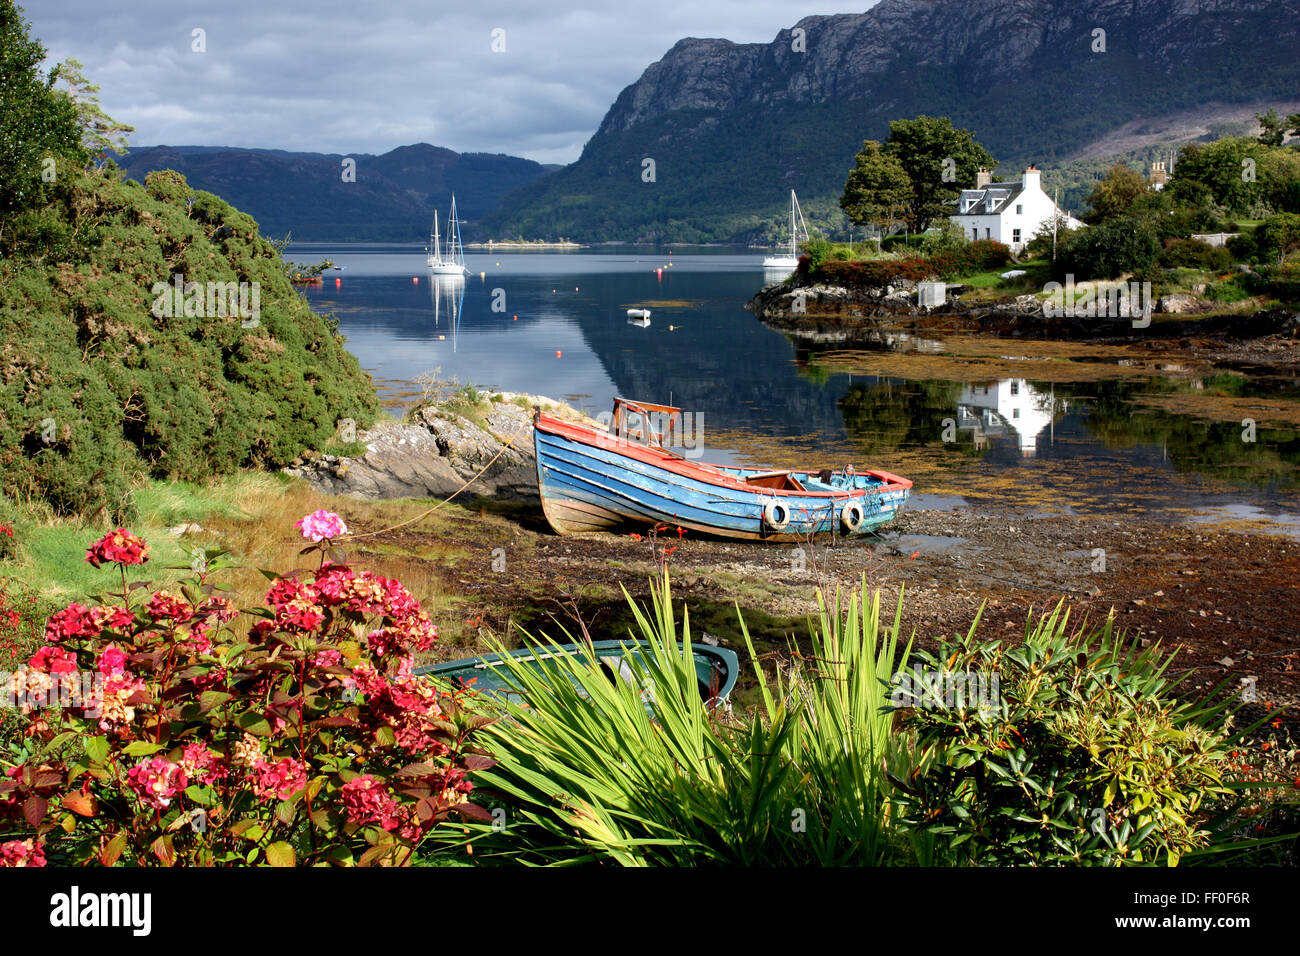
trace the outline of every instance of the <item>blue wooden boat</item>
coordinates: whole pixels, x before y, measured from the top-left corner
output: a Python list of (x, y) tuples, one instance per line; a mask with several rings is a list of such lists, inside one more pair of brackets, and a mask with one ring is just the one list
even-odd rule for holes
[(881, 470), (772, 470), (723, 467), (689, 460), (672, 449), (674, 429), (680, 429), (680, 408), (618, 399), (607, 431), (534, 411), (534, 430), (539, 494), (548, 523), (559, 534), (651, 527), (660, 524), (729, 538), (789, 541), (824, 532), (855, 536), (874, 531), (893, 519), (907, 499), (913, 482)]
[[(417, 668), (414, 673), (427, 674), (482, 693), (502, 696), (514, 693), (506, 679), (509, 672), (498, 653)], [(707, 702), (725, 701), (733, 690), (739, 673), (739, 659), (733, 651), (716, 646), (692, 644), (692, 650), (700, 698)], [(650, 654), (650, 650), (644, 642), (611, 640), (600, 640), (589, 644), (602, 671), (608, 678), (635, 682), (635, 675), (628, 662)], [(589, 646), (585, 644), (570, 644), (541, 648), (524, 648), (505, 655), (528, 664), (542, 674), (545, 661), (556, 656), (561, 651), (582, 658)]]

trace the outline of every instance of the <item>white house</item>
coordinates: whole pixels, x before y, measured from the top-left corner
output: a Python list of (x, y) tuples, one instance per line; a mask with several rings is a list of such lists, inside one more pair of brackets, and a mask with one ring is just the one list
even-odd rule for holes
[[(957, 202), (957, 212), (950, 218), (971, 239), (992, 239), (1007, 245), (1018, 254), (1044, 223), (1050, 224), (1054, 212), (1061, 211), (1041, 187), (1041, 172), (1031, 164), (1019, 182), (991, 182), (991, 174), (984, 169), (977, 173), (976, 188), (962, 190)], [(1080, 220), (1061, 212), (1070, 228), (1078, 228), (1084, 225)]]

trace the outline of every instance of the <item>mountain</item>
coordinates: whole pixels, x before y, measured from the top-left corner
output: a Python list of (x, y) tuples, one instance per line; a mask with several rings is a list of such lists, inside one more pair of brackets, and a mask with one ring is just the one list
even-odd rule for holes
[(142, 183), (147, 172), (171, 168), (185, 175), (191, 187), (214, 193), (257, 219), (265, 236), (278, 237), (290, 232), (297, 241), (413, 241), (427, 238), (435, 207), (445, 219), (454, 192), (460, 216), (471, 223), (494, 210), (503, 195), (558, 168), (511, 156), (480, 153), (460, 153), (422, 143), (397, 148), (381, 155), (349, 154), (356, 163), (355, 182), (342, 181), (344, 155), (210, 146), (157, 146), (132, 148), (121, 164), (129, 177)]
[[(890, 120), (924, 114), (949, 116), (994, 152), (1009, 175), (1030, 162), (1049, 168), (1126, 125), (1212, 105), (1293, 101), (1300, 87), (1300, 0), (884, 0), (866, 13), (806, 17), (765, 44), (737, 44), (723, 39), (682, 39), (619, 95), (576, 163), (514, 192), (482, 224), (491, 232), (584, 240), (743, 241), (772, 236), (793, 186), (811, 218), (844, 227), (836, 203), (861, 140), (886, 138)], [(654, 182), (642, 181), (645, 159), (654, 159)]]

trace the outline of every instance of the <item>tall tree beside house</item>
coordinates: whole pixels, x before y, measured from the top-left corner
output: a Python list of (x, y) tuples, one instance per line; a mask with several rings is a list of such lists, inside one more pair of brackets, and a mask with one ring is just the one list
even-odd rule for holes
[(913, 196), (913, 187), (909, 176), (899, 161), (884, 149), (878, 141), (866, 140), (855, 158), (855, 165), (847, 180), (839, 205), (854, 225), (873, 225), (888, 233), (904, 221)]
[(995, 168), (998, 162), (974, 137), (970, 130), (955, 128), (948, 117), (931, 117), (923, 115), (910, 119), (901, 119), (890, 122), (890, 135), (884, 148), (885, 153), (894, 158), (907, 174), (912, 194), (905, 211), (904, 219), (910, 229), (917, 232), (924, 231), (933, 221), (946, 217), (962, 189), (973, 186), (978, 170)]
[(1128, 215), (1132, 212), (1136, 202), (1151, 191), (1151, 185), (1140, 173), (1122, 164), (1115, 164), (1097, 184), (1087, 199), (1091, 212), (1084, 217), (1087, 222), (1097, 224)]
[(119, 155), (126, 155), (126, 134), (134, 132), (134, 127), (115, 121), (101, 109), (98, 98), (99, 86), (89, 82), (83, 74), (84, 65), (74, 58), (68, 58), (56, 67), (55, 74), (64, 85), (62, 92), (72, 103), (75, 109), (84, 147), (93, 156), (100, 157), (111, 151)]

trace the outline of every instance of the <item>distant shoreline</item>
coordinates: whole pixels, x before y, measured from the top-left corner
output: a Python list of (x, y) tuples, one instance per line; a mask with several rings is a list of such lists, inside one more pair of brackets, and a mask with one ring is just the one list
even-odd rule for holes
[(464, 243), (464, 248), (471, 249), (518, 248), (530, 249), (545, 248), (583, 248), (582, 244), (571, 242), (513, 241), (495, 241), (489, 240), (488, 242)]

